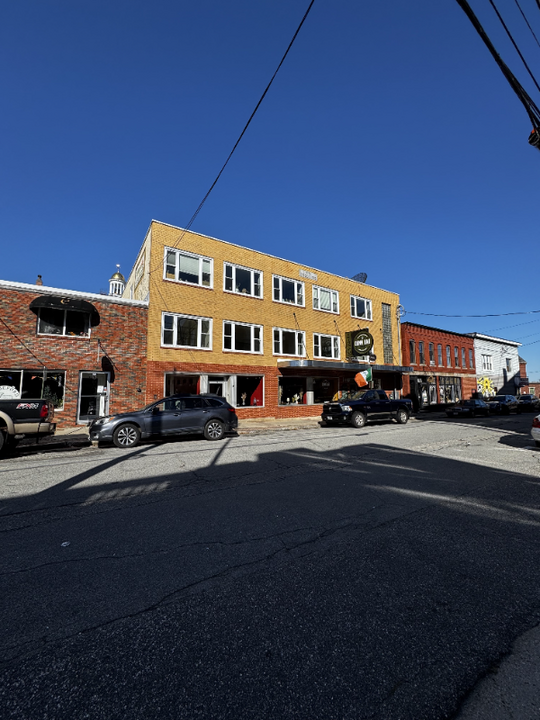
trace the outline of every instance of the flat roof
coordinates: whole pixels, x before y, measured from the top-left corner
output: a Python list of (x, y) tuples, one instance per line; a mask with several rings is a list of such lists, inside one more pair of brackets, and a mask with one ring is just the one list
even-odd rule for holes
[(95, 293), (90, 293), (47, 286), (9, 281), (4, 280), (0, 280), (0, 288), (4, 288), (29, 292), (36, 292), (44, 294), (59, 295), (66, 297), (70, 297), (86, 299), (97, 301), (139, 307), (148, 307), (148, 301), (133, 300), (111, 295), (107, 295)]

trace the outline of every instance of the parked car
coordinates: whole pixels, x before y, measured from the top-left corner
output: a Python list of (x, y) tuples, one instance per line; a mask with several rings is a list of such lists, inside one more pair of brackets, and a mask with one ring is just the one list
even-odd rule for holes
[(158, 438), (184, 434), (202, 434), (208, 440), (221, 440), (226, 433), (237, 429), (238, 419), (235, 409), (221, 397), (212, 395), (197, 395), (177, 394), (154, 402), (140, 410), (97, 419), (91, 423), (89, 430), (90, 440), (101, 442), (111, 442), (120, 448), (130, 448), (136, 446), (141, 439)]
[(488, 416), (490, 413), (490, 409), (487, 403), (479, 399), (470, 399), (468, 400), (463, 400), (456, 404), (447, 408), (446, 413), (448, 417), (459, 416), (464, 416), (473, 417), (476, 415)]
[(533, 419), (533, 421), (531, 430), (531, 434), (534, 440), (537, 447), (540, 447), (540, 414)]
[(510, 414), (511, 412), (520, 413), (521, 411), (521, 407), (516, 397), (511, 395), (496, 395), (491, 397), (486, 398), (487, 402), (494, 407), (494, 411), (503, 414)]
[(41, 399), (23, 399), (0, 399), (0, 453), (6, 446), (14, 447), (19, 440), (26, 437), (34, 437), (37, 441), (41, 437), (55, 434), (56, 426), (54, 422), (54, 406), (50, 401)]
[(521, 407), (522, 412), (532, 411), (536, 411), (540, 410), (540, 401), (535, 396), (528, 394), (524, 394), (519, 397), (518, 401)]
[(332, 402), (324, 403), (321, 417), (323, 425), (349, 424), (356, 428), (361, 428), (370, 420), (389, 420), (394, 419), (401, 424), (406, 424), (412, 412), (412, 402), (408, 399), (390, 400), (383, 390), (373, 389), (364, 389), (358, 391), (350, 398)]

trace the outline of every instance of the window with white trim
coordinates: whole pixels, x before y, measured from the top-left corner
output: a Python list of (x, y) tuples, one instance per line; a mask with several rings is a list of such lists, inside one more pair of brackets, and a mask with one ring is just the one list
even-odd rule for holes
[(304, 307), (305, 303), (304, 296), (304, 283), (286, 278), (281, 276), (273, 275), (273, 301), (291, 304)]
[(507, 372), (511, 372), (512, 370), (512, 362), (511, 358), (506, 358), (505, 360), (506, 364), (506, 368)]
[(313, 337), (314, 357), (321, 358), (327, 358), (339, 360), (340, 358), (340, 340), (339, 336), (335, 336), (319, 334), (314, 333)]
[(446, 359), (447, 367), (451, 367), (451, 348), (448, 344), (446, 347)]
[(280, 328), (273, 328), (273, 351), (274, 355), (285, 355), (305, 357), (305, 332)]
[(212, 330), (212, 320), (208, 318), (167, 313), (162, 313), (162, 345), (180, 348), (193, 348), (207, 350), (212, 350), (211, 336)]
[(262, 298), (262, 272), (253, 269), (240, 266), (229, 263), (224, 263), (224, 290), (226, 291), (258, 298)]
[(182, 251), (165, 248), (164, 279), (172, 280), (178, 282), (209, 288), (213, 287), (213, 259)]
[(357, 296), (350, 295), (351, 316), (360, 319), (372, 320), (372, 304), (370, 300)]
[(456, 345), (454, 348), (454, 357), (455, 367), (459, 367), (459, 349)]
[(491, 355), (483, 354), (481, 355), (482, 365), (482, 370), (485, 371), (489, 371), (493, 370), (492, 357)]
[(465, 348), (461, 348), (461, 352), (462, 368), (466, 369), (466, 353)]
[(339, 314), (339, 296), (337, 291), (318, 286), (312, 286), (313, 300), (313, 308), (319, 310), (336, 314)]
[(262, 326), (228, 321), (223, 321), (223, 350), (228, 351), (262, 354)]
[(469, 349), (469, 368), (472, 369), (474, 368), (473, 349)]
[(438, 360), (438, 364), (439, 366), (443, 366), (443, 361), (442, 344), (438, 344), (437, 346)]

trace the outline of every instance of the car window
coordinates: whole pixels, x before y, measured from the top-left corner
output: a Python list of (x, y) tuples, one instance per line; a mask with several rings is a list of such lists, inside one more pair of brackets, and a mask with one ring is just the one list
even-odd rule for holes
[(222, 407), (223, 403), (216, 399), (212, 398), (206, 398), (205, 401), (210, 407)]
[(362, 399), (365, 401), (373, 401), (376, 397), (374, 392), (373, 391), (369, 391), (365, 393)]
[(171, 399), (167, 399), (153, 406), (152, 411), (155, 414), (171, 411), (179, 409), (179, 405), (176, 404), (180, 402)]
[(202, 398), (198, 397), (192, 398), (184, 398), (182, 402), (183, 402), (184, 409), (188, 410), (189, 409), (195, 409), (203, 407), (203, 402)]
[(377, 393), (380, 399), (385, 401), (388, 399), (386, 394), (384, 391), (380, 390), (376, 392)]

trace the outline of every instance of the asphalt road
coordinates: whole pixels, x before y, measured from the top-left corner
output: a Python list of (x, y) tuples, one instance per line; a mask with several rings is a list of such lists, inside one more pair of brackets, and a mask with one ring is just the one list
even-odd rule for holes
[(198, 439), (140, 446), (131, 451), (90, 448), (9, 458), (0, 461), (1, 592), (0, 640), (2, 651), (0, 702), (5, 717), (28, 720), (167, 719), (436, 720), (455, 717), (468, 693), (510, 650), (513, 642), (540, 622), (540, 456), (529, 435), (532, 415), (470, 420), (415, 420), (404, 426), (383, 424), (362, 428), (322, 428), (233, 437), (217, 444)]

